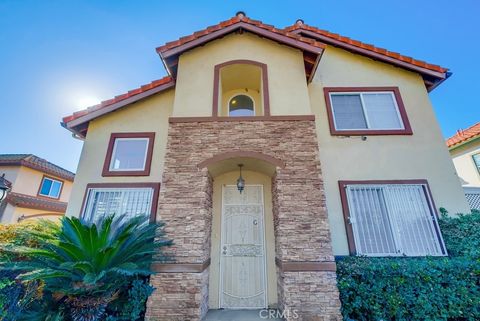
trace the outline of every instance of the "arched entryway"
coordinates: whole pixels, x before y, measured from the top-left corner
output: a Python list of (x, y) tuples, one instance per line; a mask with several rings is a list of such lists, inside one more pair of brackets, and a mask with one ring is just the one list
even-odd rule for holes
[[(150, 279), (156, 290), (149, 299), (147, 305), (146, 319), (171, 321), (194, 320), (203, 320), (209, 308), (220, 305), (212, 293), (215, 280), (219, 275), (210, 270), (218, 269), (219, 260), (215, 261), (214, 252), (218, 253), (218, 242), (212, 241), (215, 231), (215, 215), (222, 217), (214, 208), (215, 198), (220, 192), (215, 190), (215, 184), (223, 179), (225, 184), (235, 184), (239, 162), (243, 163), (248, 174), (247, 180), (262, 182), (264, 190), (271, 189), (271, 203), (273, 222), (274, 241), (264, 242), (268, 247), (275, 243), (274, 257), (277, 284), (277, 300), (272, 296), (267, 299), (271, 303), (278, 302), (279, 310), (295, 312), (303, 319), (319, 319), (327, 316), (338, 317), (340, 303), (335, 282), (335, 265), (331, 247), (329, 227), (325, 203), (314, 120), (309, 117), (290, 117), (277, 120), (268, 118), (232, 121), (208, 120), (197, 122), (176, 120), (170, 123), (162, 183), (159, 198), (158, 216), (166, 223), (167, 236), (174, 240), (174, 245), (166, 250), (173, 258), (173, 262), (154, 264), (155, 273)], [(263, 193), (265, 200), (270, 197)]]
[[(284, 167), (284, 162), (264, 154), (245, 151), (238, 151), (217, 155), (204, 162), (199, 166), (207, 168), (213, 180), (212, 196), (211, 264), (209, 274), (209, 309), (254, 309), (278, 306), (277, 291), (277, 274), (275, 264), (275, 243), (272, 198), (272, 178), (275, 174), (277, 166)], [(245, 181), (245, 188), (240, 194), (235, 183), (240, 176), (238, 164), (242, 164), (242, 176)]]

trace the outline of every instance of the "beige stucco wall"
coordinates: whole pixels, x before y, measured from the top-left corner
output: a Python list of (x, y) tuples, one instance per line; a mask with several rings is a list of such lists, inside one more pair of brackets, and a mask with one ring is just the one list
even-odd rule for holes
[(207, 44), (194, 50), (187, 52), (180, 56), (179, 63), (173, 115), (189, 117), (196, 116), (212, 116), (214, 66), (221, 63), (238, 59), (252, 60), (267, 64), (268, 72), (270, 107), (271, 115), (287, 115), (310, 114), (308, 93), (306, 85), (303, 57), (301, 51), (284, 46), (248, 33), (242, 34), (233, 34)]
[(63, 186), (59, 201), (68, 202), (71, 192), (73, 182), (55, 176), (50, 174), (46, 174), (40, 171), (23, 166), (0, 166), (0, 175), (5, 173), (5, 178), (12, 183), (12, 192), (24, 194), (33, 196), (37, 196), (43, 176), (45, 175), (63, 182)]
[[(235, 185), (238, 178), (238, 171), (233, 171), (218, 176), (214, 178), (213, 189), (213, 212), (212, 227), (211, 250), (211, 258), (209, 286), (209, 307), (214, 309), (219, 308), (219, 292), (221, 231), (222, 199), (222, 187), (225, 185)], [(277, 280), (275, 264), (275, 242), (273, 226), (272, 198), (271, 189), (271, 177), (257, 172), (247, 171), (243, 171), (242, 175), (248, 184), (253, 185), (263, 185), (264, 195), (264, 213), (266, 249), (267, 279), (267, 298), (268, 306), (276, 306), (277, 302)]]
[[(25, 219), (31, 219), (35, 220), (40, 219), (45, 219), (55, 221), (59, 220), (63, 215), (65, 213), (56, 212), (45, 210), (31, 209), (27, 208), (23, 208), (9, 204), (8, 203), (2, 217), (2, 224), (13, 224), (19, 222), (19, 218), (23, 217)], [(51, 215), (53, 214), (59, 214), (57, 215)], [(29, 217), (33, 215), (33, 217)]]
[(475, 139), (470, 142), (450, 150), (450, 152), (454, 165), (456, 169), (462, 185), (468, 187), (480, 187), (480, 174), (476, 166), (472, 157), (474, 155), (480, 153), (480, 139)]
[[(161, 182), (168, 130), (168, 119), (171, 114), (174, 95), (174, 91), (170, 90), (153, 96), (110, 114), (98, 118), (90, 123), (87, 136), (84, 143), (70, 201), (67, 210), (67, 216), (79, 216), (87, 183), (105, 183), (148, 182)], [(116, 132), (156, 132), (155, 138), (150, 176), (130, 177), (102, 177), (102, 171), (111, 134)]]
[[(329, 46), (323, 55), (313, 82), (309, 86), (312, 110), (316, 117), (317, 130), (329, 218), (332, 234), (334, 255), (348, 255), (348, 249), (338, 185), (338, 180), (383, 180), (406, 179), (428, 179), (436, 207), (444, 207), (451, 212), (470, 212), (467, 203), (444, 141), (429, 98), (420, 76), (414, 73), (369, 59)], [(332, 87), (335, 86), (351, 87), (372, 86), (398, 86), (413, 130), (413, 136), (370, 136), (364, 142), (358, 137), (336, 137), (330, 135), (327, 117), (323, 87)]]

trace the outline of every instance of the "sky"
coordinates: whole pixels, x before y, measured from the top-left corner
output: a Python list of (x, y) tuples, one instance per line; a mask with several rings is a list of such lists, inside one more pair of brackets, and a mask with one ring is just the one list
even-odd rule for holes
[(449, 68), (454, 74), (430, 94), (431, 99), (444, 136), (451, 136), (460, 128), (465, 128), (480, 121), (480, 104), (475, 93), (480, 93), (480, 0), (447, 0), (361, 1), (355, 0), (317, 1), (148, 1), (104, 0), (100, 1), (50, 0), (0, 0), (0, 153), (33, 153), (71, 171), (76, 170), (82, 147), (82, 141), (72, 138), (71, 133), (60, 126), (61, 118), (83, 108), (127, 91), (167, 75), (154, 48), (163, 44), (228, 19), (241, 9), (250, 17), (280, 27), (291, 25), (300, 17), (308, 24), (368, 43)]

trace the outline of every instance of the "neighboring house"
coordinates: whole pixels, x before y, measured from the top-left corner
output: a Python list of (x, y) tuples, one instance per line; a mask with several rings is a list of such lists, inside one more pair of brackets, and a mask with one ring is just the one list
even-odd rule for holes
[(480, 122), (468, 128), (459, 130), (458, 130), (456, 134), (449, 138), (446, 142), (455, 167), (458, 175), (464, 188), (465, 194), (472, 209), (480, 209)]
[[(359, 254), (369, 256), (440, 256), (446, 253), (437, 222), (437, 209), (442, 206), (453, 212), (468, 212), (469, 208), (442, 137), (428, 94), (450, 75), (447, 69), (306, 25), (300, 20), (288, 28), (278, 29), (238, 13), (234, 18), (156, 48), (169, 76), (64, 118), (63, 126), (85, 141), (67, 214), (94, 220), (110, 214), (143, 215), (166, 222), (166, 231), (175, 244), (166, 251), (176, 259), (171, 263), (156, 263), (151, 281), (156, 288), (147, 305), (147, 320), (201, 320), (209, 309), (225, 309), (279, 307), (288, 311), (296, 310), (303, 319), (340, 320), (340, 304), (336, 282), (335, 256)], [(245, 182), (242, 194), (236, 185)]]
[(65, 214), (73, 183), (74, 177), (73, 173), (34, 155), (30, 154), (0, 154), (0, 175), (5, 174), (5, 178), (11, 185), (11, 189), (6, 198), (0, 205), (0, 224), (16, 223), (28, 219), (37, 219), (41, 218), (50, 219), (57, 219)]

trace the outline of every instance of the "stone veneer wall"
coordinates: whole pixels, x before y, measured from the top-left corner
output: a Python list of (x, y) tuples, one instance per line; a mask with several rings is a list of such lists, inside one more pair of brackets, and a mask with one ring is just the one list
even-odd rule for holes
[[(169, 251), (174, 256), (177, 263), (200, 265), (210, 258), (211, 221), (212, 217), (212, 183), (207, 169), (197, 167), (200, 163), (222, 153), (239, 151), (261, 153), (285, 162), (285, 167), (277, 167), (275, 176), (272, 180), (272, 188), (276, 259), (283, 263), (321, 263), (334, 261), (331, 245), (314, 120), (300, 118), (288, 120), (170, 122), (163, 181), (159, 201), (159, 215), (167, 224), (167, 233), (176, 243)], [(301, 320), (341, 320), (339, 300), (334, 271), (313, 271), (309, 270), (292, 272), (278, 267), (279, 306), (284, 309), (297, 310)], [(202, 320), (208, 308), (208, 269), (198, 273), (181, 272), (175, 273), (159, 273), (152, 277), (152, 283), (157, 289), (149, 299), (147, 313), (147, 320)]]

